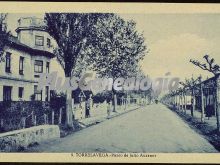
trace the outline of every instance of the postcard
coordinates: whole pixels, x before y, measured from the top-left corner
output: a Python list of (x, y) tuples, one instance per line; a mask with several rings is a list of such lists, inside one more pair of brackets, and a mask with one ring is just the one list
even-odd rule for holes
[(145, 3), (77, 2), (0, 2), (0, 153), (0, 162), (117, 162), (186, 163), (216, 163), (220, 161), (220, 46), (220, 4)]

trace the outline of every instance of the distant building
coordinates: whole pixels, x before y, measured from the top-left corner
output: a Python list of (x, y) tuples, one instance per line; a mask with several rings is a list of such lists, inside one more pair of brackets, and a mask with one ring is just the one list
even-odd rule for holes
[(27, 101), (31, 100), (32, 95), (34, 100), (48, 101), (50, 98), (50, 90), (49, 86), (45, 86), (45, 88), (41, 91), (37, 91), (37, 87), (39, 78), (39, 74), (44, 73), (50, 73), (50, 61), (54, 56), (51, 45), (52, 37), (46, 32), (45, 25), (44, 21), (35, 17), (28, 17), (24, 18), (20, 18), (18, 21), (18, 26), (16, 30), (17, 34), (17, 37), (10, 36), (9, 41), (5, 49), (5, 61), (0, 63), (0, 101), (16, 101), (23, 100)]

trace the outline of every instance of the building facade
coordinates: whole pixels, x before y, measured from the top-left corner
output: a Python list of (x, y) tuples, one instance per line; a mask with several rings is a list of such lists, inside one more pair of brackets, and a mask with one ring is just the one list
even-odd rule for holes
[(34, 100), (49, 101), (50, 97), (50, 91), (49, 86), (45, 86), (42, 91), (38, 91), (37, 87), (39, 79), (41, 73), (50, 73), (50, 61), (54, 56), (52, 47), (51, 43), (53, 38), (46, 32), (45, 23), (42, 19), (40, 19), (33, 17), (27, 17), (25, 18), (20, 18), (18, 21), (18, 26), (16, 30), (17, 34), (17, 37), (11, 36), (8, 38), (9, 42), (5, 48), (4, 53), (4, 61), (0, 63), (0, 101), (28, 101), (34, 99)]
[[(205, 112), (206, 113), (210, 114), (208, 115), (212, 115), (216, 116), (216, 109), (215, 111), (216, 105), (214, 104), (220, 104), (220, 88), (219, 90), (220, 84), (220, 75), (217, 75), (213, 77), (206, 80), (202, 82), (203, 88), (203, 98), (201, 96), (201, 92), (197, 92), (200, 93), (196, 95), (195, 98), (195, 105), (197, 109), (201, 110), (202, 104), (202, 100), (200, 99), (203, 99), (204, 106)], [(200, 83), (198, 86), (201, 85)], [(215, 98), (216, 97), (218, 98)]]

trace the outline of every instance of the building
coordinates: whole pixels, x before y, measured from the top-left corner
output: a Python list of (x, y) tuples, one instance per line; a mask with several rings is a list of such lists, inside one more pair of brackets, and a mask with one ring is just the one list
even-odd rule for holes
[[(210, 115), (211, 116), (216, 116), (215, 106), (216, 100), (219, 105), (219, 102), (220, 98), (216, 98), (215, 97), (217, 91), (217, 96), (219, 97), (220, 95), (220, 89), (219, 91), (220, 83), (220, 74), (218, 74), (215, 78), (215, 76), (205, 80), (202, 82), (203, 88), (203, 98), (205, 113)], [(197, 92), (199, 93), (195, 96), (195, 104), (196, 108), (200, 110), (201, 111), (202, 104), (201, 99), (201, 92)], [(200, 85), (202, 84), (198, 84), (198, 88)], [(219, 85), (216, 85), (216, 81), (218, 84)], [(217, 81), (216, 80), (217, 78)], [(207, 112), (208, 111), (210, 112)]]
[(37, 88), (40, 73), (50, 73), (50, 61), (54, 56), (51, 43), (52, 43), (52, 37), (46, 32), (45, 23), (42, 19), (39, 19), (35, 17), (27, 17), (25, 18), (20, 18), (18, 21), (18, 26), (16, 30), (17, 34), (17, 37), (12, 36), (9, 38), (9, 42), (5, 48), (4, 52), (5, 60), (0, 63), (0, 101), (19, 101), (21, 100), (28, 101), (32, 99), (44, 101), (48, 101), (50, 98), (50, 91), (49, 86), (45, 86), (45, 87), (42, 91), (38, 91)]

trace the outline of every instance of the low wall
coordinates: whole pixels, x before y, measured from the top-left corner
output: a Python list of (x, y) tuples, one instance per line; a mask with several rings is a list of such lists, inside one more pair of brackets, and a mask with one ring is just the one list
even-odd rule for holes
[(74, 107), (74, 111), (75, 119), (81, 119), (85, 118), (85, 103), (82, 103), (80, 108), (79, 104), (75, 104)]
[[(107, 116), (107, 104), (103, 103), (101, 104), (94, 104), (92, 108), (91, 106), (90, 113), (90, 117), (94, 117), (100, 115), (106, 114)], [(84, 119), (86, 117), (85, 114), (85, 103), (80, 104), (82, 105), (82, 108), (79, 107), (79, 104), (75, 104), (74, 107), (75, 120), (76, 119)]]
[(30, 145), (37, 143), (54, 139), (60, 138), (60, 131), (58, 126), (56, 125), (40, 125), (42, 126), (37, 126), (20, 130), (17, 130), (0, 134), (0, 151), (3, 152), (7, 152), (18, 151), (23, 149)]

